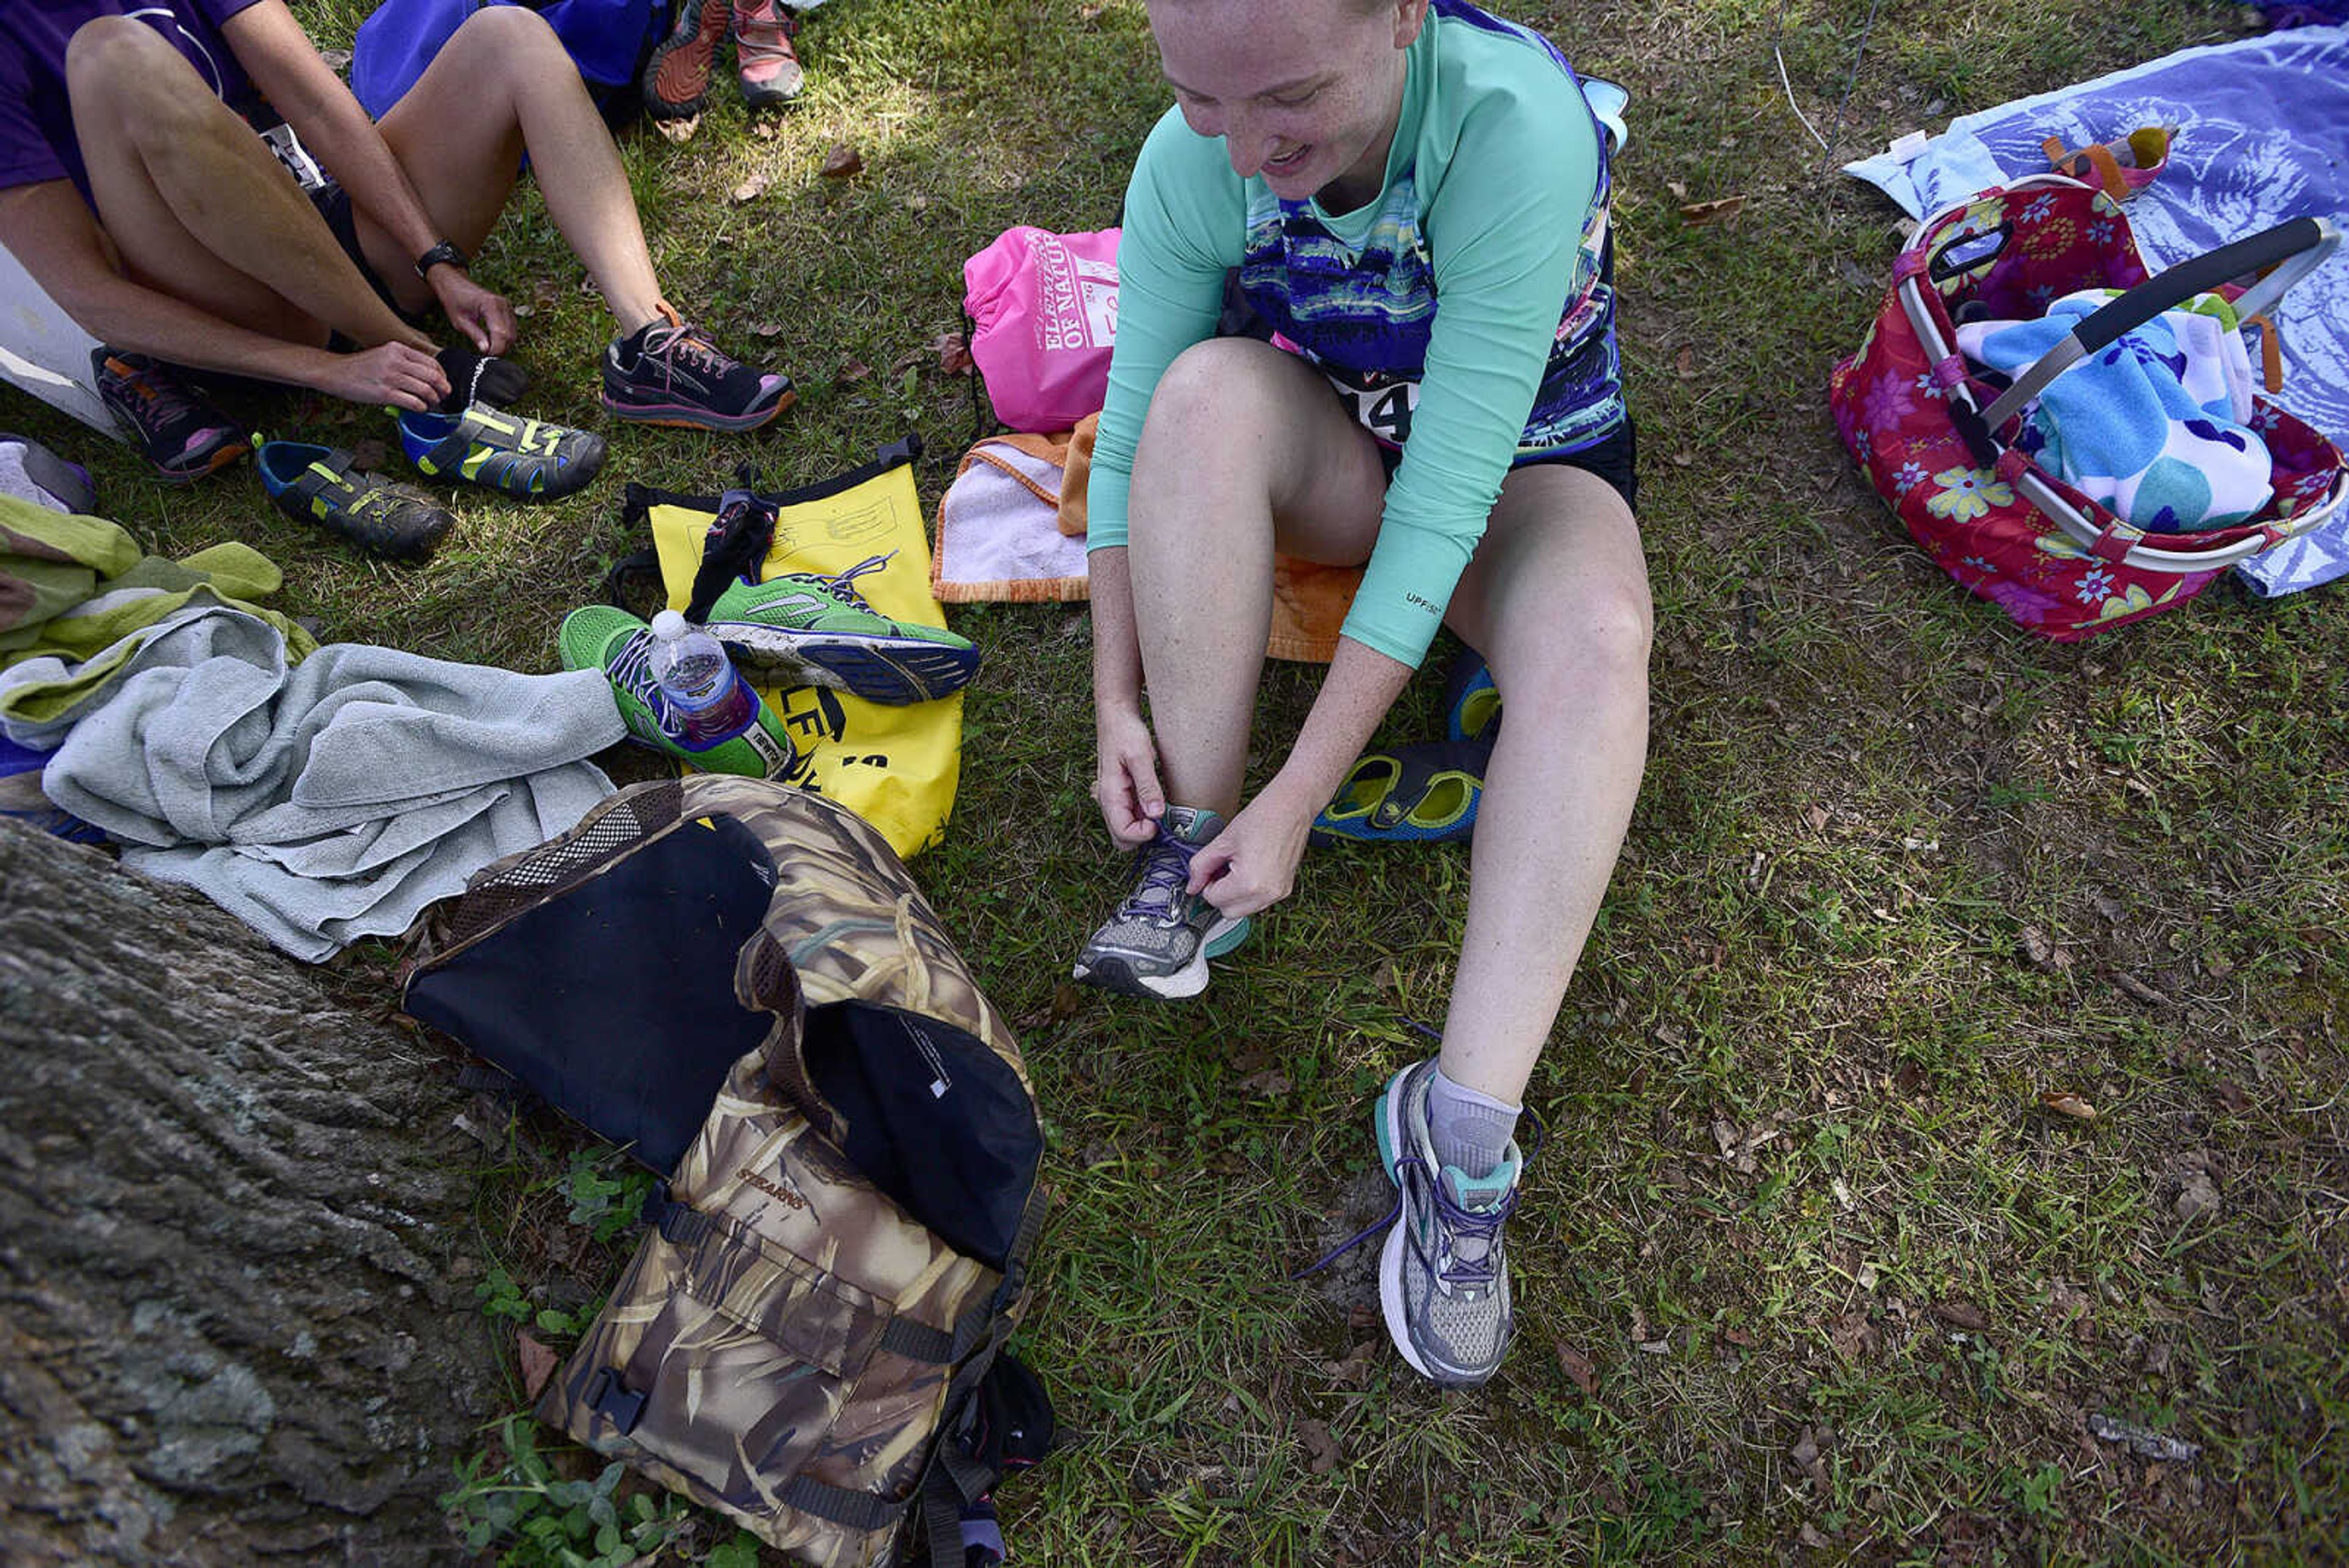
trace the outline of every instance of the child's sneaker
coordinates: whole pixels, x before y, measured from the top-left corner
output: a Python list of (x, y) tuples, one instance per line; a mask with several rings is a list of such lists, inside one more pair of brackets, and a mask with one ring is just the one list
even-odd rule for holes
[(1139, 852), (1139, 876), (1133, 891), (1088, 941), (1072, 969), (1073, 980), (1134, 995), (1171, 999), (1193, 997), (1204, 991), (1208, 981), (1208, 961), (1234, 950), (1247, 937), (1247, 918), (1225, 916), (1203, 898), (1186, 891), (1192, 858), (1225, 825), (1215, 811), (1169, 805), (1160, 823), (1156, 838)]
[(288, 441), (260, 441), (254, 461), (265, 491), (280, 510), (296, 520), (318, 524), (371, 552), (396, 560), (413, 563), (426, 560), (453, 526), (454, 519), (425, 496), (355, 467), (352, 453), (327, 446)]
[(645, 745), (701, 770), (781, 780), (790, 777), (799, 762), (795, 746), (779, 717), (761, 701), (751, 719), (737, 732), (697, 747), (686, 739), (684, 722), (663, 694), (649, 665), (655, 640), (647, 625), (626, 611), (608, 606), (589, 606), (573, 611), (562, 624), (558, 636), (560, 656), (565, 670), (603, 669), (610, 680), (622, 719), (633, 736)]
[(792, 43), (799, 21), (794, 14), (775, 0), (732, 0), (732, 28), (737, 49), (738, 80), (745, 104), (753, 109), (776, 106), (799, 97), (805, 78)]
[(835, 575), (792, 572), (755, 584), (737, 580), (719, 595), (707, 618), (706, 628), (727, 646), (740, 665), (769, 683), (808, 683), (834, 687), (875, 702), (897, 706), (942, 698), (960, 690), (977, 672), (982, 655), (968, 640), (943, 628), (897, 621), (873, 609), (854, 585), (854, 578), (883, 567), (890, 556), (879, 555)]
[(553, 499), (578, 491), (594, 478), (605, 459), (605, 444), (598, 435), (504, 412), (484, 405), (473, 405), (456, 414), (403, 411), (398, 421), (403, 451), (419, 470), (436, 478), (478, 484), (524, 499)]
[(772, 420), (796, 399), (788, 376), (756, 371), (724, 354), (700, 327), (679, 321), (655, 320), (629, 337), (610, 342), (603, 358), (602, 404), (616, 417), (626, 421), (728, 431), (747, 431)]
[(116, 352), (101, 346), (90, 354), (96, 391), (107, 408), (130, 430), (135, 443), (163, 482), (175, 484), (190, 483), (233, 462), (249, 450), (243, 432), (146, 355)]
[(1427, 1104), (1437, 1064), (1432, 1058), (1398, 1072), (1381, 1096), (1374, 1116), (1380, 1160), (1399, 1191), (1398, 1210), (1380, 1260), (1381, 1301), (1386, 1325), (1398, 1349), (1413, 1368), (1441, 1386), (1475, 1386), (1490, 1379), (1504, 1356), (1514, 1327), (1501, 1229), (1516, 1204), (1525, 1160), (1513, 1141), (1494, 1170), (1478, 1179), (1437, 1160), (1429, 1127)]
[(669, 33), (649, 56), (641, 84), (647, 113), (655, 119), (684, 119), (698, 113), (706, 104), (715, 51), (729, 25), (730, 0), (678, 0)]

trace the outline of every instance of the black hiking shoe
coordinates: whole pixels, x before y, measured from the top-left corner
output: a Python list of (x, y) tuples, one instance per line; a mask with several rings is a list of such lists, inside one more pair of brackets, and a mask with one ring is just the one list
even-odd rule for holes
[(281, 510), (295, 519), (321, 524), (371, 553), (413, 564), (427, 559), (453, 525), (454, 518), (420, 494), (372, 473), (357, 471), (350, 452), (321, 445), (288, 441), (261, 441), (255, 462), (265, 489)]
[(761, 373), (726, 356), (702, 329), (688, 323), (655, 320), (632, 336), (610, 342), (603, 358), (602, 405), (623, 421), (740, 432), (763, 425), (791, 405), (797, 394), (789, 378), (780, 373)]
[(91, 360), (96, 390), (107, 408), (129, 429), (136, 445), (161, 480), (171, 484), (188, 484), (234, 462), (250, 449), (240, 429), (190, 390), (160, 364), (143, 354), (119, 353), (101, 346), (92, 350)]

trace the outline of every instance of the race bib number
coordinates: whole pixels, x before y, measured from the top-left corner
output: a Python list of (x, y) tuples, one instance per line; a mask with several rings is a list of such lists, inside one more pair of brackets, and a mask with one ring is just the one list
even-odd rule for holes
[(1418, 383), (1407, 380), (1377, 381), (1365, 386), (1330, 377), (1330, 382), (1344, 401), (1353, 420), (1383, 443), (1400, 448), (1407, 442), (1419, 392)]
[(259, 135), (305, 192), (313, 192), (324, 188), (329, 182), (329, 177), (303, 145), (291, 124), (281, 123), (260, 130)]

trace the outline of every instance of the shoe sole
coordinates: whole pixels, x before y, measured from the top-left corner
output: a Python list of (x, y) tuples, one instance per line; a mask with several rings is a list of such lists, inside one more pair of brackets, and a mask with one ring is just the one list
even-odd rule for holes
[(175, 486), (189, 485), (221, 471), (247, 455), (251, 450), (250, 444), (243, 441), (232, 441), (215, 450), (206, 457), (202, 466), (191, 469), (171, 469), (150, 463), (150, 472), (163, 483)]
[[(713, 34), (704, 40), (703, 18), (710, 5), (727, 5), (730, 18), (730, 0), (687, 0), (679, 11), (670, 35), (649, 56), (645, 71), (643, 97), (647, 115), (656, 119), (688, 119), (705, 109), (709, 96), (709, 77), (718, 48), (718, 36)], [(660, 96), (658, 86), (663, 67), (679, 50), (701, 47), (705, 54), (699, 68), (703, 79), (700, 90), (690, 98), (672, 99)]]
[(833, 687), (882, 705), (901, 706), (948, 697), (966, 686), (978, 669), (982, 656), (976, 647), (957, 649), (910, 639), (900, 642), (827, 638), (824, 634), (800, 634), (748, 622), (712, 622), (707, 628), (735, 654), (740, 664), (764, 684), (779, 684), (797, 680)]
[(796, 389), (786, 389), (775, 402), (768, 408), (738, 416), (725, 416), (688, 405), (632, 405), (616, 402), (606, 394), (599, 394), (599, 402), (612, 417), (627, 422), (738, 433), (756, 430), (772, 421), (796, 403)]
[(1210, 979), (1209, 961), (1233, 951), (1248, 935), (1247, 919), (1223, 917), (1213, 926), (1190, 961), (1183, 969), (1164, 974), (1154, 974), (1137, 969), (1132, 961), (1119, 955), (1107, 955), (1089, 965), (1081, 960), (1072, 969), (1072, 980), (1127, 995), (1157, 1000), (1185, 1000), (1203, 993)]
[[(1489, 1380), (1491, 1371), (1476, 1376), (1448, 1366), (1431, 1366), (1412, 1344), (1402, 1290), (1402, 1272), (1408, 1241), (1407, 1215), (1399, 1215), (1390, 1229), (1381, 1251), (1379, 1275), (1381, 1313), (1390, 1339), (1409, 1366), (1432, 1382), (1444, 1387), (1475, 1387)], [(1382, 1168), (1400, 1192), (1402, 1185), (1397, 1173), (1398, 1152), (1403, 1146), (1400, 1087), (1413, 1067), (1400, 1069), (1381, 1095), (1374, 1115), (1374, 1131)]]

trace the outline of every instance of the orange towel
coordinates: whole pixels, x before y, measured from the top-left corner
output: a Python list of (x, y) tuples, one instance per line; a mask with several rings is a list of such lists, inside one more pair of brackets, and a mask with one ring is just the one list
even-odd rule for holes
[[(1053, 548), (1061, 541), (1081, 540), (1087, 527), (1085, 496), (1099, 416), (1094, 414), (1070, 431), (1049, 435), (1013, 433), (986, 438), (968, 451), (958, 466), (956, 483), (940, 501), (932, 569), (933, 596), (942, 602), (1073, 600), (1089, 597), (1079, 554)], [(1360, 581), (1361, 568), (1320, 566), (1283, 556), (1276, 556), (1273, 614), (1267, 650), (1270, 658), (1325, 664), (1334, 656), (1339, 632)], [(1021, 568), (1016, 563), (1058, 560), (1059, 566)], [(976, 463), (985, 469), (968, 487), (963, 482)], [(1057, 493), (1050, 482), (1058, 469)]]

